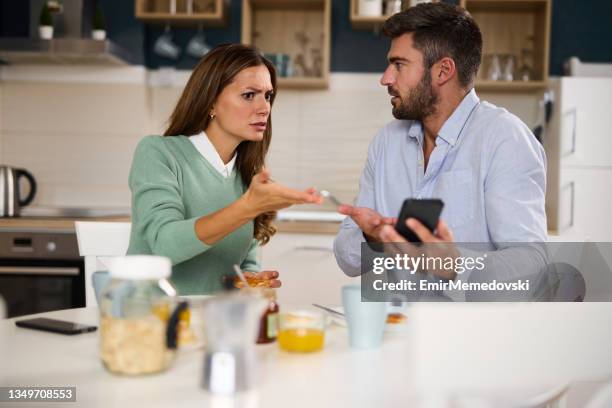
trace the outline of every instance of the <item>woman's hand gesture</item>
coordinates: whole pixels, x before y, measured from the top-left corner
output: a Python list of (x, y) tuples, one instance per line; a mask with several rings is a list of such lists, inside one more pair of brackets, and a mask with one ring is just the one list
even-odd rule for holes
[(310, 188), (304, 191), (296, 190), (287, 187), (273, 181), (270, 177), (270, 172), (265, 169), (253, 177), (248, 190), (244, 195), (244, 199), (249, 209), (258, 215), (265, 212), (274, 211), (289, 207), (296, 204), (322, 204), (323, 198), (314, 188)]

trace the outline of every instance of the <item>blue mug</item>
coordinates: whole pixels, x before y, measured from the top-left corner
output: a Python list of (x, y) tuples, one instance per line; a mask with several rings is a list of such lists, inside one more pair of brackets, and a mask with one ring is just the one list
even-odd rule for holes
[(379, 347), (382, 342), (387, 313), (387, 306), (385, 302), (361, 301), (361, 285), (347, 285), (342, 288), (342, 297), (345, 315), (347, 323), (349, 335), (349, 343), (351, 347), (363, 349)]

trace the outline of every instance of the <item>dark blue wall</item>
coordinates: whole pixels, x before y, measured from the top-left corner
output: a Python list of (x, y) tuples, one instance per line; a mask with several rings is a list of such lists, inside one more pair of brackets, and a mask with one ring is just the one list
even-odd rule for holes
[[(564, 60), (574, 54), (584, 61), (595, 62), (612, 62), (612, 0), (591, 0), (587, 1), (567, 0), (553, 0), (550, 60), (550, 75), (562, 75), (562, 65)], [(370, 30), (352, 30), (349, 19), (349, 0), (332, 0), (332, 42), (331, 65), (332, 71), (351, 72), (381, 72), (385, 66), (385, 58), (389, 41)], [(161, 66), (173, 66), (186, 69), (192, 68), (198, 61), (184, 53), (178, 61), (169, 60), (158, 56), (152, 52), (153, 45), (158, 36), (163, 33), (163, 26), (144, 24), (134, 18), (134, 2), (123, 0), (99, 0), (105, 15), (109, 37), (133, 53), (138, 64), (144, 64), (150, 68), (157, 68)], [(18, 36), (27, 35), (28, 13), (27, 0), (0, 0), (0, 36)], [(209, 45), (240, 41), (241, 1), (231, 0), (229, 25), (225, 28), (213, 29), (204, 29)], [(197, 31), (193, 28), (173, 28), (175, 42), (184, 49), (188, 41)], [(446, 0), (452, 4), (459, 1)]]
[(29, 8), (28, 1), (22, 1), (0, 0), (0, 37), (27, 37), (29, 34)]
[(350, 0), (332, 0), (332, 30), (331, 53), (331, 67), (332, 71), (350, 72), (381, 72), (385, 69), (386, 63), (386, 56), (390, 42), (391, 41), (380, 34), (375, 34), (373, 29), (367, 30), (354, 30), (351, 25), (350, 20)]
[(133, 1), (111, 0), (98, 0), (102, 10), (107, 28), (107, 33), (108, 37), (131, 53), (134, 57), (134, 63), (140, 65), (144, 65), (148, 50), (145, 46), (145, 31), (146, 25), (135, 18), (135, 9)]
[(553, 0), (552, 17), (550, 63), (549, 71), (551, 75), (563, 75), (563, 62), (571, 56), (578, 56), (582, 61), (593, 62), (612, 62), (612, 1), (608, 0)]

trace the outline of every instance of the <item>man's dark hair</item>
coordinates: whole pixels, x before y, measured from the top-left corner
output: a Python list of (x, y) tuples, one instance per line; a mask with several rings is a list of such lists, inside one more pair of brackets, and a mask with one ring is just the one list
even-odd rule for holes
[(422, 3), (398, 13), (387, 19), (383, 26), (384, 35), (393, 39), (407, 33), (413, 33), (413, 39), (414, 47), (423, 53), (425, 69), (430, 69), (434, 63), (445, 57), (453, 58), (456, 66), (459, 82), (466, 87), (472, 84), (480, 65), (482, 53), (482, 36), (479, 28), (469, 13), (464, 8), (444, 3), (437, 3)]

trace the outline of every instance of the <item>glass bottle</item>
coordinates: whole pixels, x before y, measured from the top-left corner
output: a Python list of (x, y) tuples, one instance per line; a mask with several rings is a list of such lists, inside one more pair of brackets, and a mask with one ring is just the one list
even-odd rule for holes
[(261, 318), (257, 342), (259, 344), (271, 343), (276, 340), (278, 329), (278, 320), (279, 306), (276, 300), (276, 293), (275, 289), (269, 288), (261, 288), (261, 295), (269, 302)]
[(505, 55), (504, 57), (504, 61), (502, 71), (501, 79), (505, 81), (513, 81), (514, 79), (515, 61), (515, 57), (512, 55)]
[(529, 81), (533, 79), (533, 72), (531, 64), (532, 64), (533, 54), (532, 50), (528, 48), (524, 48), (521, 52), (521, 58), (522, 64), (519, 70), (519, 76), (522, 81)]
[(500, 79), (501, 75), (501, 68), (500, 59), (498, 55), (495, 54), (488, 56), (489, 61), (489, 65), (486, 76), (487, 80), (496, 81)]

